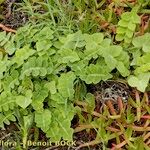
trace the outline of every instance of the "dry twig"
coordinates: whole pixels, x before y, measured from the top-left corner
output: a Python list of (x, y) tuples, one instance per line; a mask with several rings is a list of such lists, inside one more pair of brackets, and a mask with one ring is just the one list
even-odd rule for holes
[(0, 28), (2, 28), (2, 30), (9, 32), (17, 33), (16, 32), (16, 30), (14, 30), (10, 28), (9, 28), (4, 25), (0, 23)]

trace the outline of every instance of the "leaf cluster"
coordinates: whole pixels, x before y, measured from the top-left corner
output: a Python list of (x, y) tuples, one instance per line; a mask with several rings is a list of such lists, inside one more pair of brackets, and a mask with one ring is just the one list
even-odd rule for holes
[(141, 20), (140, 22), (140, 18), (137, 14), (138, 8), (136, 7), (134, 8), (133, 8), (131, 12), (126, 12), (121, 15), (121, 19), (119, 20), (117, 29), (116, 34), (117, 32), (116, 39), (118, 41), (124, 41), (125, 43), (129, 43), (131, 42), (135, 32), (137, 24), (140, 24)]
[[(3, 115), (8, 111), (12, 110), (12, 115), (16, 113), (15, 109), (28, 109), (33, 112), (34, 116), (33, 122), (40, 128), (53, 140), (59, 140), (62, 138), (65, 140), (72, 140), (73, 129), (70, 128), (72, 119), (75, 113), (75, 110), (73, 106), (75, 95), (75, 88), (74, 90), (75, 83), (81, 80), (88, 84), (94, 83), (95, 84), (103, 80), (109, 79), (112, 77), (111, 72), (115, 69), (123, 76), (125, 77), (129, 75), (128, 66), (129, 68), (129, 56), (123, 49), (121, 46), (114, 45), (109, 38), (105, 38), (102, 33), (88, 34), (84, 34), (80, 31), (75, 33), (65, 34), (56, 30), (51, 27), (40, 25), (42, 26), (32, 26), (28, 25), (19, 29), (15, 35), (11, 35), (1, 32), (1, 47), (5, 50), (5, 54), (1, 52), (1, 62), (0, 60), (1, 72), (1, 89), (0, 87), (1, 94), (0, 98), (1, 106), (1, 114)], [(10, 49), (6, 45), (10, 40), (14, 48)], [(1, 123), (2, 125), (5, 121)]]
[(129, 85), (134, 86), (132, 87), (137, 87), (137, 89), (143, 92), (145, 91), (147, 86), (149, 85), (150, 75), (150, 59), (149, 61), (150, 55), (150, 46), (149, 48), (150, 42), (150, 34), (148, 33), (145, 34), (137, 37), (133, 39), (132, 43), (134, 47), (134, 50), (132, 50), (133, 62), (132, 60), (131, 64), (134, 68), (134, 74), (130, 76), (129, 75), (128, 81)]

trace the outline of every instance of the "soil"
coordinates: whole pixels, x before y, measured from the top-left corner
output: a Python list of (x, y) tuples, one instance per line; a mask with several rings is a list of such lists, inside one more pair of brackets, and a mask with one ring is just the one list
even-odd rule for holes
[(28, 21), (28, 17), (26, 13), (21, 11), (22, 10), (18, 10), (19, 6), (19, 2), (21, 1), (18, 0), (6, 0), (4, 4), (2, 6), (2, 11), (3, 9), (2, 14), (3, 18), (1, 22), (1, 23), (7, 27), (14, 29), (16, 29), (22, 26)]

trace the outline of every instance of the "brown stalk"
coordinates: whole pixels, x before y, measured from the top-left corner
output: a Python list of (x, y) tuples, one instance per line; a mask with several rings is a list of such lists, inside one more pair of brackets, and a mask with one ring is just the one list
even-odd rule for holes
[(78, 105), (85, 107), (89, 106), (88, 105), (87, 103), (80, 101), (77, 100), (75, 103)]
[(122, 99), (120, 96), (118, 99), (118, 105), (120, 112), (120, 114), (123, 112), (124, 108), (123, 104)]
[(112, 106), (111, 100), (109, 100), (106, 102), (108, 107), (109, 107), (110, 111), (110, 112), (112, 115), (116, 115), (116, 112), (113, 105)]
[(146, 143), (146, 145), (149, 145), (150, 143), (150, 138)]
[(150, 139), (150, 132), (148, 132), (145, 136), (144, 134), (143, 140), (146, 141), (149, 137)]
[(149, 103), (147, 91), (146, 93), (145, 91), (144, 95), (146, 103), (147, 105)]
[(78, 150), (81, 148), (86, 147), (93, 146), (102, 142), (99, 140), (95, 140), (82, 144), (75, 149)]
[(129, 127), (131, 127), (134, 131), (150, 131), (150, 127), (141, 127), (133, 125)]
[(125, 141), (121, 142), (121, 143), (116, 145), (114, 144), (113, 143), (113, 148), (111, 148), (111, 150), (115, 150), (123, 147), (123, 146), (128, 142)]
[(9, 32), (16, 33), (16, 30), (14, 30), (10, 28), (9, 28), (4, 25), (0, 23), (0, 28), (2, 28), (2, 30)]
[(113, 132), (120, 132), (120, 130), (113, 127), (106, 127), (106, 130)]
[(144, 128), (148, 127), (150, 123), (150, 120), (146, 120), (145, 125), (144, 123)]
[(140, 99), (139, 92), (136, 90), (135, 94), (137, 107), (137, 120), (140, 121), (141, 115), (141, 109), (140, 104), (141, 106)]
[(99, 128), (92, 125), (88, 124), (90, 125), (86, 124), (88, 125), (80, 125), (74, 129), (74, 133), (76, 133), (82, 131), (86, 129)]

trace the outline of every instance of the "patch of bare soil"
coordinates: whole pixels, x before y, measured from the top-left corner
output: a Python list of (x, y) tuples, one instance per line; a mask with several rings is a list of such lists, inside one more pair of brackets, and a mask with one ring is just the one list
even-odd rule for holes
[(1, 24), (5, 25), (5, 26), (13, 29), (17, 29), (19, 27), (23, 26), (28, 20), (28, 19), (27, 15), (23, 12), (19, 10), (18, 11), (19, 6), (20, 5), (18, 5), (20, 1), (18, 0), (6, 0), (2, 6), (3, 11), (2, 12), (3, 19), (1, 23)]

